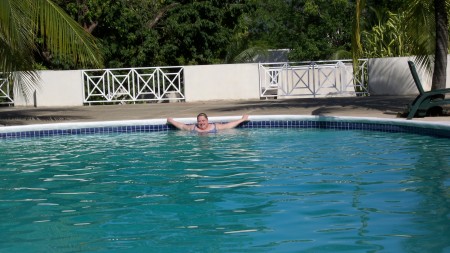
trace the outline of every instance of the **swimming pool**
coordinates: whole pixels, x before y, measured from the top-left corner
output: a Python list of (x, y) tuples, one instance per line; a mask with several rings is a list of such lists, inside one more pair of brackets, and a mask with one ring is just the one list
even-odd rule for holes
[[(272, 121), (256, 124), (258, 129), (249, 128), (229, 130), (213, 135), (199, 136), (177, 131), (137, 132), (125, 134), (112, 131), (101, 134), (81, 134), (44, 138), (11, 138), (0, 141), (0, 193), (1, 223), (0, 251), (11, 252), (280, 252), (448, 252), (450, 248), (450, 202), (450, 166), (450, 140), (411, 133), (384, 133), (395, 128), (377, 129), (388, 124), (364, 125), (364, 129), (341, 131), (324, 126), (340, 126), (345, 123), (305, 123), (305, 127), (280, 127)], [(345, 122), (347, 127), (362, 127)], [(283, 124), (297, 126), (297, 122)]]

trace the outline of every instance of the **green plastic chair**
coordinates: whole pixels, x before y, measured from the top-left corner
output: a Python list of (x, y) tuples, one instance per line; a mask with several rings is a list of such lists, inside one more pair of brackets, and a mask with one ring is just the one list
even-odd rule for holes
[(422, 85), (416, 70), (415, 64), (411, 61), (407, 61), (416, 86), (418, 89), (420, 94), (414, 100), (409, 107), (409, 112), (406, 119), (411, 119), (414, 117), (422, 117), (426, 116), (428, 112), (434, 111), (438, 111), (442, 112), (442, 108), (441, 106), (446, 104), (450, 104), (450, 99), (445, 99), (445, 94), (450, 93), (450, 89), (442, 89), (429, 91), (425, 92)]

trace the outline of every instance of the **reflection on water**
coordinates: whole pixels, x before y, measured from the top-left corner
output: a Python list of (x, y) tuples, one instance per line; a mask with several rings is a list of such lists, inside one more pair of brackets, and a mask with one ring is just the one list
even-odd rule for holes
[(450, 168), (448, 148), (445, 141), (441, 142), (433, 143), (433, 148), (430, 148), (430, 143), (423, 143), (419, 142), (413, 143), (418, 153), (418, 160), (415, 165), (415, 169), (410, 172), (411, 180), (418, 182), (418, 186), (413, 190), (422, 196), (421, 200), (417, 203), (417, 208), (416, 212), (420, 214), (414, 220), (418, 227), (421, 229), (422, 233), (414, 239), (409, 239), (405, 244), (407, 248), (410, 252), (450, 252), (450, 245), (449, 241), (450, 231), (450, 185), (447, 183), (450, 179)]
[(445, 252), (450, 250), (449, 206), (450, 168), (449, 140), (412, 135), (349, 131), (277, 129), (235, 129), (211, 135), (198, 135), (182, 132), (85, 136), (0, 141), (0, 207), (3, 214), (0, 218), (1, 229), (0, 252), (146, 252), (150, 251), (191, 252)]

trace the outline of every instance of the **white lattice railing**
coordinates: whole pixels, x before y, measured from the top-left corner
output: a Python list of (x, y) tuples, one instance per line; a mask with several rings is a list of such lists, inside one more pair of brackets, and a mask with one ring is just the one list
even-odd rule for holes
[(12, 85), (9, 81), (9, 79), (4, 77), (0, 76), (0, 104), (14, 104), (13, 94), (12, 89)]
[(84, 104), (115, 102), (131, 102), (154, 101), (158, 102), (174, 100), (178, 101), (185, 99), (184, 94), (184, 84), (183, 67), (150, 67), (146, 68), (136, 68), (83, 70), (82, 72), (83, 80)]
[[(354, 75), (351, 61), (328, 61), (293, 63), (259, 63), (260, 87), (260, 98), (281, 97), (308, 97), (350, 95), (368, 95), (367, 76), (367, 60), (360, 60), (360, 72)], [(100, 103), (119, 103), (147, 101), (159, 102), (166, 101), (185, 101), (184, 90), (184, 67), (149, 67), (144, 68), (103, 69), (82, 70), (82, 82), (85, 104)], [(0, 77), (0, 104), (14, 104), (12, 87), (7, 78)]]
[(260, 98), (281, 97), (306, 97), (310, 96), (315, 97), (338, 96), (347, 95), (368, 95), (367, 76), (367, 60), (360, 60), (360, 73), (354, 75), (351, 61), (325, 61), (311, 62), (289, 63), (259, 63), (260, 85)]

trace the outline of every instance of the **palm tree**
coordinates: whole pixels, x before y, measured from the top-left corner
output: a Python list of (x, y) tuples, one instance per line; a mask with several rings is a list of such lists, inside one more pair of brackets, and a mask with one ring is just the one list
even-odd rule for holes
[[(448, 45), (448, 26), (447, 7), (450, 2), (449, 0), (414, 0), (410, 3), (410, 7), (407, 12), (409, 17), (408, 16), (407, 22), (409, 27), (408, 31), (414, 39), (416, 52), (411, 52), (417, 55), (416, 62), (420, 65), (426, 66), (430, 73), (432, 72), (432, 90), (445, 88), (446, 84), (446, 76)], [(432, 71), (431, 65), (431, 62), (434, 62), (434, 71)]]
[[(446, 76), (448, 45), (448, 26), (447, 7), (449, 0), (414, 0), (408, 3), (406, 23), (407, 31), (409, 35), (408, 37), (412, 38), (413, 49), (410, 53), (416, 55), (416, 60), (419, 65), (431, 67), (430, 63), (434, 61), (434, 68), (432, 80), (432, 89), (436, 89), (445, 88), (446, 84)], [(355, 63), (362, 55), (362, 44), (360, 40), (361, 31), (360, 24), (361, 14), (365, 7), (365, 0), (356, 0), (356, 15), (354, 20), (352, 44), (353, 60)], [(431, 73), (431, 68), (427, 68), (429, 69)]]
[[(355, 69), (358, 66), (357, 61), (361, 58), (363, 49), (362, 50), (361, 37), (361, 15), (362, 11), (365, 7), (365, 0), (356, 0), (355, 12), (355, 16), (353, 20), (353, 24), (352, 31), (353, 29), (352, 38), (352, 47), (353, 65)], [(358, 73), (355, 70), (354, 73)]]
[(94, 66), (98, 67), (102, 66), (102, 58), (100, 54), (94, 38), (60, 8), (50, 0), (2, 0), (0, 3), (0, 73), (7, 75), (14, 84), (14, 89), (23, 94), (26, 99), (30, 98), (31, 94), (37, 85), (37, 74), (33, 69), (35, 62), (34, 55), (39, 52), (35, 43), (39, 38), (48, 51), (67, 61), (71, 61), (80, 66)]
[(446, 0), (434, 0), (435, 17), (436, 23), (435, 58), (435, 62), (433, 75), (432, 82), (432, 89), (444, 89), (446, 86), (446, 73), (447, 65), (448, 43), (449, 38), (448, 35), (448, 20), (446, 4)]

